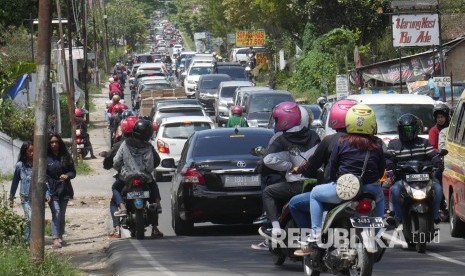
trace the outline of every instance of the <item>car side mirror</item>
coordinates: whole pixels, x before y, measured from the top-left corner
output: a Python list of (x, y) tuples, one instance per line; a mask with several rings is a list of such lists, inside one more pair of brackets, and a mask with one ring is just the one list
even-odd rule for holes
[(322, 120), (318, 119), (317, 119), (313, 121), (311, 125), (312, 127), (319, 128), (323, 128), (323, 124)]

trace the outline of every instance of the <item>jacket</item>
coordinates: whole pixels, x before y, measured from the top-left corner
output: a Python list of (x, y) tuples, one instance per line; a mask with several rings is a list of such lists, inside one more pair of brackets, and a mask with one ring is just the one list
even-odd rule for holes
[(440, 126), (436, 124), (436, 125), (431, 128), (428, 133), (428, 138), (429, 142), (434, 149), (437, 150), (438, 150), (439, 142), (439, 134), (442, 129), (446, 128), (446, 125), (442, 126)]
[(244, 127), (248, 127), (247, 121), (244, 117), (235, 115), (231, 115), (228, 120), (226, 126), (227, 127), (237, 127), (235, 126)]
[(109, 90), (110, 94), (112, 92), (122, 92), (122, 90), (121, 85), (117, 82), (113, 82), (109, 84)]
[[(46, 194), (54, 200), (65, 199), (72, 199), (74, 195), (74, 191), (70, 180), (76, 177), (76, 172), (75, 168), (74, 163), (69, 153), (63, 155), (57, 156), (53, 154), (49, 153), (47, 157), (47, 168), (46, 172), (47, 188)], [(60, 180), (60, 176), (65, 173), (69, 178), (64, 181)]]
[(32, 167), (31, 165), (27, 163), (23, 163), (22, 161), (18, 161), (15, 166), (15, 169), (12, 181), (10, 192), (10, 198), (13, 198), (15, 196), (19, 183), (20, 182), (21, 182), (20, 191), (20, 196), (26, 197), (30, 199), (30, 189), (32, 181)]
[(131, 137), (123, 141), (113, 160), (113, 168), (119, 172), (120, 170), (119, 179), (126, 182), (132, 177), (139, 176), (148, 181), (153, 182), (152, 172), (160, 164), (160, 158), (153, 147), (149, 142), (144, 141)]
[(402, 162), (410, 160), (427, 161), (440, 162), (442, 158), (438, 157), (436, 159), (437, 153), (427, 139), (418, 137), (410, 143), (403, 143), (398, 139), (391, 140), (388, 145), (387, 150), (394, 156), (387, 160), (387, 164), (388, 168), (394, 167), (397, 162)]

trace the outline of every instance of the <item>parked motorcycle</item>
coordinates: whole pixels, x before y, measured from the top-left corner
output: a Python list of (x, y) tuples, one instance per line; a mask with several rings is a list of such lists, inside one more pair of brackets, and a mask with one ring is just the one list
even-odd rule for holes
[(78, 128), (75, 133), (76, 133), (76, 138), (75, 140), (78, 157), (83, 160), (85, 156), (87, 156), (89, 150), (86, 146), (86, 143), (89, 141), (86, 141), (88, 135), (85, 134), (84, 129)]
[(131, 234), (131, 237), (135, 237), (138, 239), (144, 239), (145, 228), (151, 224), (156, 216), (158, 215), (156, 211), (156, 204), (150, 204), (149, 201), (151, 190), (149, 185), (153, 181), (150, 179), (145, 179), (141, 176), (137, 175), (126, 181), (122, 190), (122, 194), (127, 210), (127, 216), (123, 217), (121, 222), (122, 227), (129, 230)]
[[(434, 194), (433, 185), (433, 180), (437, 169), (431, 161), (426, 161), (410, 160), (405, 162), (398, 162), (396, 168), (396, 174), (401, 180), (403, 189), (402, 192), (403, 232), (405, 238), (410, 247), (415, 246), (417, 253), (424, 253), (426, 249), (426, 243), (433, 241), (438, 233), (435, 228), (432, 214)], [(437, 154), (441, 157), (447, 155), (448, 150), (442, 150)]]

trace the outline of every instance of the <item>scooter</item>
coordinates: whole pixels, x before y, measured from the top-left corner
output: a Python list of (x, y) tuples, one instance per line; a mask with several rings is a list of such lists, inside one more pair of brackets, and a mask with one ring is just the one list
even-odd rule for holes
[(85, 156), (87, 156), (89, 150), (86, 146), (87, 140), (86, 142), (87, 136), (82, 128), (78, 128), (80, 129), (76, 129), (76, 137), (75, 141), (76, 145), (77, 153), (80, 159), (84, 159)]

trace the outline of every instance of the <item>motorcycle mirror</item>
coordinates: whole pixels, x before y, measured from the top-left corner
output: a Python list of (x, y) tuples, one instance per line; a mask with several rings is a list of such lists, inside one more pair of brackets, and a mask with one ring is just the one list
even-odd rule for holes
[(252, 155), (257, 156), (261, 156), (265, 155), (265, 153), (266, 149), (264, 147), (260, 146), (258, 147), (252, 148), (252, 152), (251, 150)]
[(444, 156), (448, 154), (448, 150), (444, 149), (442, 149), (439, 151), (439, 155), (442, 156)]

